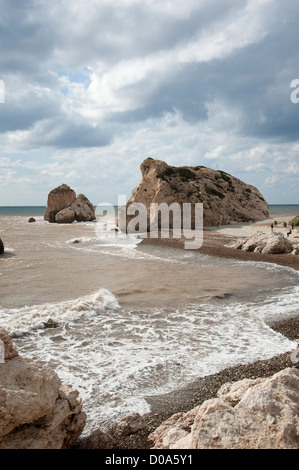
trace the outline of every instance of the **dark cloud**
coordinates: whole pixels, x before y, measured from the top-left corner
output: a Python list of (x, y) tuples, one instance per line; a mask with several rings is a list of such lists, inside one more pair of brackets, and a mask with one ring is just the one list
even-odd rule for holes
[[(1, 17), (0, 42), (4, 46), (0, 58), (0, 72), (5, 79), (7, 94), (5, 108), (0, 109), (0, 132), (33, 129), (31, 143), (61, 147), (102, 146), (110, 143), (119, 126), (143, 122), (178, 110), (185, 121), (194, 123), (209, 120), (207, 109), (210, 103), (219, 101), (238, 112), (238, 123), (233, 131), (238, 134), (282, 141), (293, 141), (298, 139), (298, 116), (299, 108), (290, 102), (290, 81), (297, 77), (298, 61), (296, 42), (298, 35), (299, 7), (291, 0), (286, 0), (281, 7), (275, 0), (265, 12), (267, 25), (264, 37), (256, 42), (236, 49), (222, 57), (213, 58), (209, 61), (184, 63), (177, 67), (175, 62), (165, 74), (153, 73), (142, 80), (122, 85), (116, 92), (121, 103), (125, 96), (134, 103), (122, 111), (111, 109), (106, 112), (107, 118), (104, 123), (91, 123), (80, 115), (79, 111), (66, 112), (63, 103), (64, 97), (59, 78), (64, 72), (71, 79), (100, 61), (111, 66), (137, 58), (142, 59), (158, 52), (162, 54), (205, 34), (211, 27), (216, 28), (228, 21), (232, 22), (250, 2), (230, 0), (201, 3), (189, 15), (169, 14), (162, 2), (155, 7), (145, 2), (126, 4), (99, 2), (50, 2), (31, 0), (24, 1), (1, 0)], [(45, 131), (44, 137), (34, 128), (39, 122)], [(31, 90), (37, 84), (43, 91), (37, 94)], [(19, 78), (16, 82), (10, 80), (12, 76)], [(22, 94), (19, 88), (23, 83), (24, 89)]]
[(264, 37), (257, 42), (238, 49), (230, 55), (203, 63), (193, 63), (175, 68), (151, 90), (151, 84), (145, 81), (125, 88), (121, 92), (128, 95), (143, 94), (144, 98), (142, 105), (133, 110), (117, 113), (109, 118), (121, 122), (136, 122), (148, 119), (161, 117), (164, 113), (178, 110), (185, 120), (194, 122), (208, 119), (207, 108), (208, 103), (219, 101), (238, 113), (238, 121), (233, 131), (237, 134), (283, 142), (297, 141), (299, 134), (299, 107), (290, 102), (290, 82), (298, 76), (299, 62), (295, 38), (298, 37), (299, 7), (290, 1), (284, 3), (283, 14), (278, 10), (274, 10), (269, 26)]
[(46, 121), (31, 135), (30, 143), (34, 147), (57, 147), (62, 149), (73, 148), (78, 148), (99, 147), (106, 146), (111, 143), (113, 136), (113, 132), (108, 129), (103, 129), (99, 126), (92, 126), (87, 121), (82, 118), (77, 118), (73, 120), (67, 119), (63, 119), (63, 115)]

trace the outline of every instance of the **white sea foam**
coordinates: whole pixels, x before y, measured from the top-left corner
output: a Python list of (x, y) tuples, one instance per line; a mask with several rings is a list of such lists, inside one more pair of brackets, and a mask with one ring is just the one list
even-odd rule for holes
[(260, 302), (256, 305), (253, 303), (251, 307), (252, 312), (253, 312), (266, 322), (269, 323), (277, 320), (281, 320), (285, 318), (289, 318), (294, 316), (298, 316), (299, 312), (298, 300), (299, 296), (299, 286), (286, 287), (278, 290), (267, 296), (263, 303)]
[(62, 326), (53, 330), (42, 330), (34, 331), (30, 342), (25, 338), (20, 338), (17, 343), (19, 350), (33, 358), (53, 366), (65, 383), (70, 383), (79, 390), (88, 418), (85, 434), (100, 425), (105, 425), (132, 411), (143, 413), (150, 411), (146, 397), (172, 391), (198, 378), (218, 372), (226, 367), (267, 358), (296, 349), (297, 344), (272, 330), (258, 314), (258, 308), (254, 311), (241, 304), (222, 305), (220, 301), (211, 303), (189, 305), (179, 309), (160, 308), (148, 309), (125, 309), (120, 307), (104, 315), (92, 315), (87, 322), (83, 319)]
[(55, 303), (50, 303), (39, 305), (28, 306), (18, 309), (4, 309), (0, 311), (0, 325), (7, 330), (10, 335), (17, 336), (30, 332), (32, 330), (46, 327), (45, 323), (49, 320), (60, 323), (75, 321), (82, 317), (87, 318), (100, 314), (108, 310), (112, 310), (118, 308), (118, 302), (114, 295), (106, 289), (102, 289), (91, 295), (82, 297), (72, 300)]

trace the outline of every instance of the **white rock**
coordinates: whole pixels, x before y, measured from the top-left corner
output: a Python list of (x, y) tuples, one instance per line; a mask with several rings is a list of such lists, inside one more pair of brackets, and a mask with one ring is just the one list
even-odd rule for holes
[[(194, 421), (188, 434), (178, 433), (178, 419), (183, 422), (184, 416), (174, 419), (170, 418), (167, 422), (162, 424), (151, 436), (153, 443), (153, 448), (157, 449), (165, 447), (175, 449), (298, 449), (299, 445), (299, 371), (295, 367), (285, 369), (269, 378), (252, 380), (247, 379), (239, 381), (233, 384), (225, 384), (219, 391), (220, 398), (208, 400), (196, 409)], [(173, 422), (173, 427), (165, 425)]]
[(293, 250), (293, 245), (291, 241), (284, 237), (283, 233), (277, 232), (272, 232), (268, 234), (259, 231), (256, 232), (246, 240), (239, 240), (235, 243), (231, 243), (230, 246), (245, 251), (261, 253), (266, 254), (270, 254), (289, 253)]

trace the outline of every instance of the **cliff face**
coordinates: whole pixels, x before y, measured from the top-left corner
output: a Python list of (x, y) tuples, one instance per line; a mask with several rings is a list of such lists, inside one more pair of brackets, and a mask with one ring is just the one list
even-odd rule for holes
[[(166, 203), (170, 205), (175, 202), (180, 204), (187, 203), (203, 203), (203, 220), (204, 226), (211, 226), (219, 224), (226, 224), (232, 222), (245, 222), (262, 220), (269, 216), (267, 203), (260, 192), (254, 186), (247, 184), (223, 171), (218, 171), (201, 166), (191, 167), (173, 167), (162, 161), (148, 158), (141, 163), (142, 182), (133, 190), (126, 207), (137, 202), (145, 205), (149, 215), (150, 203)], [(128, 222), (131, 217), (126, 217)]]

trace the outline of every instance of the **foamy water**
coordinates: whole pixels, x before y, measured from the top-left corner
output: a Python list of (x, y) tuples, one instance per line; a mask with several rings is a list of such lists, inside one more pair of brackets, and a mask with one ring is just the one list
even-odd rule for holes
[[(172, 391), (199, 377), (215, 373), (226, 367), (269, 357), (295, 349), (297, 344), (276, 333), (268, 326), (269, 322), (298, 314), (298, 273), (290, 269), (267, 263), (240, 262), (203, 256), (193, 251), (142, 245), (137, 237), (118, 238), (112, 224), (107, 230), (100, 230), (96, 223), (74, 224), (67, 226), (47, 224), (40, 217), (35, 224), (28, 224), (25, 217), (1, 217), (1, 236), (10, 248), (0, 262), (1, 284), (0, 325), (8, 330), (21, 354), (54, 367), (64, 383), (69, 383), (79, 390), (88, 419), (84, 433), (118, 419), (130, 411), (147, 412), (149, 407), (146, 397)], [(44, 328), (48, 320), (58, 324), (57, 328)]]

